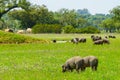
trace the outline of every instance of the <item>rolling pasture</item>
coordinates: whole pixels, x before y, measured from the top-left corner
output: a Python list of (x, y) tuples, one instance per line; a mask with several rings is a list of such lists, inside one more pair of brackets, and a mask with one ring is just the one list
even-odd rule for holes
[[(93, 43), (90, 37), (90, 34), (27, 34), (26, 36), (36, 37), (37, 38), (49, 40), (54, 40), (52, 39), (61, 40), (68, 40), (68, 41), (72, 38), (78, 37), (80, 38), (84, 37), (87, 38), (87, 42), (85, 43), (74, 44), (70, 42), (62, 43), (43, 43), (15, 44), (0, 44), (0, 80), (120, 80), (119, 76), (120, 72), (120, 38), (119, 34), (112, 34), (116, 36), (116, 39), (108, 39), (110, 40), (110, 44), (97, 45), (93, 45)], [(97, 71), (92, 71), (91, 68), (85, 68), (87, 69), (83, 72), (78, 73), (74, 70), (73, 72), (68, 72), (62, 73), (62, 67), (61, 67), (68, 58), (75, 56), (82, 56), (80, 57), (89, 56), (87, 55), (92, 55), (96, 56), (99, 60), (98, 69)], [(100, 35), (103, 37), (108, 34), (97, 34), (95, 35)]]

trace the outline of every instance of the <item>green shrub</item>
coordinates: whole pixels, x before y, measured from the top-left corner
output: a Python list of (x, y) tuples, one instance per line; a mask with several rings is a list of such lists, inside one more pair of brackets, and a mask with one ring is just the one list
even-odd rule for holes
[(38, 24), (34, 26), (33, 27), (32, 29), (33, 33), (60, 33), (61, 31), (62, 26), (58, 24)]
[(97, 28), (92, 26), (87, 26), (89, 27), (80, 28), (76, 29), (76, 33), (100, 33), (100, 32)]
[(75, 31), (74, 32), (74, 27), (70, 25), (68, 25), (62, 28), (62, 33), (74, 33)]
[(65, 32), (63, 33), (100, 33), (100, 32), (96, 27), (90, 26), (82, 28), (74, 28), (73, 26), (69, 25), (68, 25), (62, 28), (62, 30), (63, 32), (61, 33)]

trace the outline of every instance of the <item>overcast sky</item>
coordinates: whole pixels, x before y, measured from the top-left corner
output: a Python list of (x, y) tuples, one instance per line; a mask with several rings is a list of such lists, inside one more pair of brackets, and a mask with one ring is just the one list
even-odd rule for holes
[(87, 8), (91, 14), (99, 13), (108, 14), (109, 14), (109, 10), (110, 10), (119, 5), (120, 5), (120, 0), (28, 0), (33, 4), (42, 5), (42, 4), (46, 5), (48, 9), (53, 11), (57, 11), (62, 8), (66, 8), (71, 10), (72, 9), (76, 9), (74, 10), (81, 9)]

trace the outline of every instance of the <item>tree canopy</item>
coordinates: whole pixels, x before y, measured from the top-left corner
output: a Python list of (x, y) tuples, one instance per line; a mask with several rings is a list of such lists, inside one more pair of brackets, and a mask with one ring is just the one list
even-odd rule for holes
[[(90, 14), (89, 10), (85, 8), (86, 9), (79, 9), (77, 10), (73, 9), (71, 10), (63, 8), (59, 10), (54, 12), (49, 10), (46, 5), (31, 5), (31, 3), (26, 0), (0, 0), (0, 19), (2, 19), (4, 20), (0, 22), (0, 28), (1, 30), (4, 26), (9, 26), (9, 28), (14, 28), (25, 29), (29, 27), (29, 28), (33, 28), (33, 26), (35, 31), (37, 28), (38, 26), (41, 30), (43, 29), (42, 25), (46, 25), (43, 27), (45, 27), (50, 30), (43, 31), (46, 32), (55, 32), (54, 29), (49, 29), (52, 28), (56, 28), (56, 30), (59, 29), (61, 30), (58, 30), (58, 33), (60, 33), (59, 31), (65, 32), (68, 33), (75, 33), (87, 32), (89, 33), (91, 29), (92, 34), (95, 29), (98, 33), (100, 29), (101, 30), (105, 30), (107, 32), (115, 32), (120, 30), (120, 6), (118, 6), (114, 8), (110, 11), (110, 14), (93, 14), (95, 15)], [(13, 9), (15, 8), (23, 8), (21, 9)], [(56, 25), (61, 25), (58, 27), (56, 27)], [(5, 14), (7, 15), (4, 15)], [(36, 26), (37, 24), (37, 27)]]
[(111, 18), (108, 18), (102, 21), (101, 25), (100, 23), (101, 27), (103, 27), (104, 28), (106, 32), (117, 32), (115, 31), (120, 32), (120, 6), (116, 6), (118, 7), (113, 8), (110, 12), (112, 16)]
[(118, 6), (114, 8), (110, 11), (113, 16), (114, 21), (115, 20), (119, 20), (120, 22), (120, 6)]
[(18, 7), (22, 8), (27, 10), (30, 5), (30, 2), (29, 2), (25, 0), (0, 0), (0, 20), (2, 16), (11, 10)]
[(47, 6), (41, 5), (43, 6), (33, 5), (29, 7), (29, 11), (21, 10), (16, 10), (9, 12), (9, 17), (15, 19), (19, 20), (19, 22), (20, 20), (22, 25), (21, 28), (28, 28), (29, 27), (30, 28), (36, 24), (53, 24), (55, 20), (54, 21), (53, 13), (49, 11), (48, 10), (46, 7)]

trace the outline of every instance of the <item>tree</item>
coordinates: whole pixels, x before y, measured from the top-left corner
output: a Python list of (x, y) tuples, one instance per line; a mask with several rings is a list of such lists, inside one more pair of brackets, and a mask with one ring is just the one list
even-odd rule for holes
[(12, 18), (14, 20), (18, 20), (21, 24), (22, 25), (18, 28), (20, 28), (24, 29), (34, 25), (35, 23), (34, 19), (32, 19), (32, 17), (29, 13), (24, 10), (14, 10), (8, 13), (9, 19), (10, 17), (12, 21)]
[(117, 21), (114, 23), (116, 28), (117, 32), (120, 32), (120, 22), (118, 21)]
[(115, 20), (119, 20), (120, 22), (120, 6), (118, 6), (114, 8), (110, 11), (113, 16), (112, 18)]
[(22, 10), (15, 10), (10, 12), (9, 15), (11, 18), (21, 21), (21, 26), (22, 24), (21, 28), (28, 28), (29, 27), (30, 28), (37, 24), (53, 24), (54, 23), (55, 24), (56, 23), (53, 16), (53, 12), (49, 11), (45, 5), (40, 6), (38, 5), (34, 5), (30, 6), (28, 11)]
[(116, 26), (115, 28), (114, 20), (110, 18), (111, 19), (107, 19), (103, 21), (100, 25), (100, 26), (104, 28), (106, 32), (111, 32), (109, 33), (114, 32), (115, 32)]
[(90, 13), (88, 9), (84, 8), (85, 9), (78, 9), (77, 12), (78, 14), (85, 15), (90, 15)]
[(62, 33), (73, 33), (74, 31), (74, 27), (70, 25), (68, 25), (62, 28)]
[(20, 7), (23, 9), (27, 10), (30, 5), (30, 3), (26, 0), (0, 0), (0, 20), (2, 16), (11, 10), (15, 8)]
[(4, 29), (2, 28), (6, 25), (4, 25), (4, 21), (2, 20), (0, 20), (0, 29)]
[(88, 21), (82, 18), (78, 18), (77, 21), (77, 28), (81, 28), (86, 26), (87, 22)]
[(35, 9), (31, 11), (31, 15), (33, 15), (36, 19), (36, 24), (53, 24), (54, 22), (53, 12), (49, 11), (47, 7), (44, 5), (40, 6), (36, 6), (36, 8)]
[[(119, 31), (120, 29), (120, 6), (118, 6), (114, 8), (109, 12), (111, 13), (111, 17), (110, 18), (103, 21), (100, 25), (102, 27), (106, 30), (107, 33), (108, 31), (111, 32), (115, 32), (116, 30)], [(108, 14), (107, 16), (109, 16)]]
[(70, 25), (74, 27), (76, 27), (76, 19), (77, 15), (75, 11), (76, 10), (70, 10), (63, 8), (64, 9), (60, 9), (57, 13), (56, 11), (56, 18), (60, 20), (59, 21), (63, 26)]

